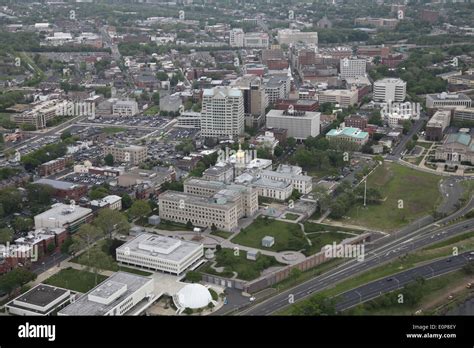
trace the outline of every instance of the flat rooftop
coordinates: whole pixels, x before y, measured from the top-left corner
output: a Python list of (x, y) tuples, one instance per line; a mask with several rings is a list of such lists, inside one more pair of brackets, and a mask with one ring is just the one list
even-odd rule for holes
[[(62, 309), (58, 314), (62, 315), (95, 316), (102, 316), (116, 306), (125, 299), (149, 282), (153, 281), (152, 279), (130, 273), (122, 272), (118, 272), (82, 296), (73, 303)], [(105, 300), (115, 295), (110, 302), (101, 303), (101, 301), (91, 300), (91, 299), (97, 298)], [(125, 291), (119, 291), (125, 288)]]
[(79, 187), (84, 186), (64, 181), (48, 179), (43, 178), (36, 181), (33, 183), (36, 184), (47, 185), (53, 187), (54, 189), (61, 190), (70, 190)]
[(81, 218), (93, 212), (90, 208), (85, 208), (75, 205), (73, 208), (72, 206), (60, 203), (58, 203), (53, 205), (50, 209), (42, 213), (35, 216), (35, 219), (50, 220), (56, 220), (64, 222), (71, 222)]
[(30, 308), (30, 305), (41, 307), (46, 307), (53, 302), (62, 296), (70, 292), (69, 290), (49, 285), (43, 284), (39, 284), (20, 296), (16, 298), (7, 305), (10, 306), (24, 309), (40, 313), (40, 311), (36, 310)]
[(131, 254), (136, 253), (146, 256), (151, 256), (176, 262), (180, 262), (197, 250), (201, 248), (201, 244), (163, 236), (147, 233), (142, 233), (130, 241), (122, 245), (116, 250), (125, 250), (130, 251)]
[(159, 195), (159, 199), (161, 200), (182, 201), (186, 203), (191, 203), (191, 204), (207, 206), (214, 208), (229, 209), (234, 206), (226, 198), (218, 200), (214, 198), (210, 197), (204, 197), (192, 194), (169, 190)]

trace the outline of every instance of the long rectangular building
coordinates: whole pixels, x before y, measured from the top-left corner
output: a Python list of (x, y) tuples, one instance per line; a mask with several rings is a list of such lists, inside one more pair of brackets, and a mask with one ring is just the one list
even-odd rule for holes
[(266, 124), (267, 128), (282, 128), (288, 130), (287, 136), (300, 140), (304, 140), (310, 136), (315, 137), (319, 135), (320, 131), (320, 112), (314, 112), (296, 111), (292, 108), (285, 110), (271, 110), (267, 113), (266, 118), (267, 123)]
[(119, 263), (136, 266), (157, 271), (179, 275), (181, 274), (203, 257), (204, 253), (203, 244), (147, 233), (142, 233), (135, 238), (116, 249), (116, 256)]
[(154, 285), (154, 279), (125, 272), (117, 272), (72, 303), (58, 312), (58, 316), (119, 316), (132, 314), (141, 302), (148, 297), (153, 295)]

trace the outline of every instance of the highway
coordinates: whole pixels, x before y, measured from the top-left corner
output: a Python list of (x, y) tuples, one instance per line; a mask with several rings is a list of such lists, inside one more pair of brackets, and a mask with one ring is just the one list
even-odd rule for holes
[(321, 291), (349, 278), (395, 259), (407, 253), (426, 246), (472, 230), (474, 230), (474, 218), (445, 226), (438, 226), (444, 223), (447, 223), (460, 216), (465, 212), (473, 208), (474, 203), (474, 199), (470, 199), (472, 200), (462, 209), (451, 216), (429, 225), (413, 231), (407, 230), (386, 238), (382, 238), (378, 241), (384, 240), (384, 244), (366, 252), (365, 260), (360, 262), (356, 260), (352, 259), (320, 276), (314, 278), (291, 289), (281, 293), (240, 312), (239, 314), (246, 315), (268, 315), (284, 308), (290, 305), (289, 300), (291, 294), (295, 302), (299, 301), (316, 292)]
[(410, 269), (372, 282), (351, 290), (339, 295), (335, 298), (337, 302), (336, 307), (337, 312), (343, 311), (359, 304), (373, 299), (381, 295), (401, 288), (420, 277), (427, 279), (446, 274), (460, 269), (470, 261), (474, 259), (473, 252), (466, 252), (457, 256), (453, 256), (437, 260), (428, 264)]

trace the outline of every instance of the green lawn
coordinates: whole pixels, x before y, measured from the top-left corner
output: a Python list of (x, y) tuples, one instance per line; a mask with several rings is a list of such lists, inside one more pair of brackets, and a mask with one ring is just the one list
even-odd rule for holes
[(246, 251), (240, 251), (238, 256), (235, 255), (233, 249), (222, 249), (216, 253), (216, 263), (215, 267), (224, 267), (224, 271), (220, 273), (215, 270), (211, 267), (211, 263), (208, 263), (202, 268), (199, 271), (206, 273), (227, 277), (231, 277), (235, 274), (232, 272), (237, 272), (237, 278), (240, 279), (249, 281), (258, 278), (262, 271), (270, 267), (280, 265), (274, 258), (266, 255), (260, 255), (256, 261), (246, 260)]
[(184, 231), (189, 230), (186, 225), (187, 224), (182, 224), (180, 223), (162, 220), (161, 220), (160, 224), (155, 227), (158, 229), (159, 229), (171, 231)]
[[(419, 171), (393, 163), (385, 163), (377, 168), (373, 174), (369, 176), (367, 186), (369, 188), (374, 187), (380, 190), (385, 201), (377, 205), (370, 205), (365, 208), (359, 203), (353, 206), (353, 208), (346, 214), (351, 220), (344, 220), (349, 223), (376, 229), (391, 231), (399, 228), (418, 218), (433, 212), (441, 200), (438, 185), (441, 177), (432, 174)], [(403, 209), (399, 208), (399, 203), (403, 203)]]
[[(232, 242), (246, 246), (262, 249), (267, 249), (275, 251), (294, 250), (301, 250), (307, 248), (308, 244), (300, 227), (298, 224), (288, 223), (259, 217), (249, 226), (232, 239)], [(271, 236), (275, 238), (275, 244), (270, 248), (266, 248), (262, 247), (261, 242), (265, 236)]]
[(416, 142), (415, 145), (420, 146), (426, 149), (430, 149), (430, 148), (432, 145), (432, 143), (420, 142)]
[(299, 217), (299, 215), (290, 213), (286, 213), (284, 216), (284, 219), (288, 220), (292, 220), (293, 221), (298, 219)]
[(307, 253), (308, 255), (314, 254), (320, 252), (322, 248), (326, 245), (331, 245), (334, 243), (339, 244), (343, 240), (351, 236), (344, 233), (332, 232), (326, 233), (317, 233), (309, 235), (308, 236), (312, 244)]
[(97, 284), (96, 281), (96, 275), (90, 272), (78, 270), (71, 268), (67, 268), (60, 271), (44, 281), (45, 284), (47, 284), (72, 290), (78, 292), (85, 293), (93, 288), (98, 284), (107, 279), (107, 277), (99, 274), (97, 276)]
[[(115, 272), (120, 271), (137, 274), (137, 275), (148, 276), (153, 274), (149, 272), (127, 267), (119, 265), (116, 261), (111, 255), (103, 250), (106, 250), (105, 246), (106, 240), (101, 240), (96, 243), (97, 244), (91, 248), (97, 250), (101, 253), (104, 258), (109, 258), (109, 262), (106, 263), (110, 266), (105, 269), (106, 270)], [(71, 262), (78, 263), (78, 264), (87, 265), (86, 259), (88, 254), (84, 252), (80, 255), (72, 259), (71, 258)]]
[(147, 109), (144, 113), (144, 115), (148, 116), (152, 116), (159, 113), (160, 111), (159, 107), (155, 105)]
[(231, 232), (221, 231), (219, 230), (217, 231), (209, 233), (212, 235), (218, 236), (225, 239), (229, 238), (232, 234)]

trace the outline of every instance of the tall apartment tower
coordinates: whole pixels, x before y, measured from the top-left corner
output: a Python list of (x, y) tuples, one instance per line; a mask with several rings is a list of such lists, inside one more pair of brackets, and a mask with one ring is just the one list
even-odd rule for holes
[(243, 30), (239, 28), (235, 28), (235, 29), (230, 30), (229, 35), (229, 43), (231, 47), (243, 47), (244, 45), (244, 37), (245, 35)]
[(385, 78), (375, 82), (373, 92), (373, 100), (380, 102), (403, 102), (406, 97), (406, 82), (400, 79), (396, 78)]
[(204, 89), (203, 94), (201, 117), (201, 135), (205, 137), (231, 137), (241, 135), (244, 131), (244, 100), (242, 91), (236, 88), (226, 87), (216, 87), (211, 89)]
[(340, 60), (340, 66), (341, 78), (351, 78), (360, 76), (364, 76), (366, 73), (366, 61), (365, 59), (355, 58), (344, 58)]

